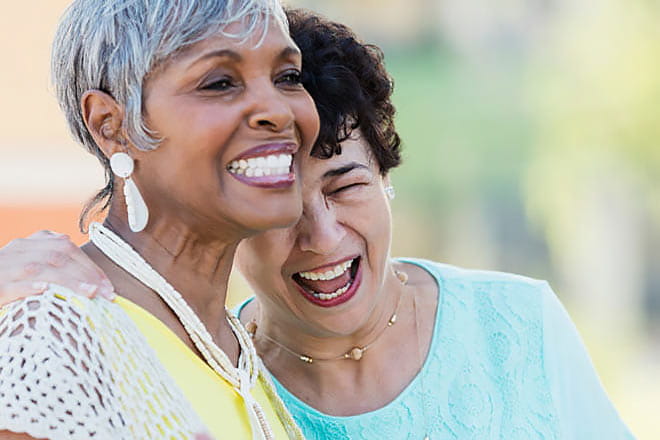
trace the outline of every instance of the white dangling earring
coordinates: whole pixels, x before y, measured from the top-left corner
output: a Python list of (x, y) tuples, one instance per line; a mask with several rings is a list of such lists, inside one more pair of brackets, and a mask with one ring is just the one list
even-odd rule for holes
[(124, 186), (123, 190), (127, 207), (129, 228), (134, 232), (141, 232), (147, 225), (149, 213), (145, 202), (135, 183), (130, 177), (134, 169), (134, 161), (128, 154), (121, 152), (113, 154), (110, 159), (110, 164), (112, 172), (117, 176), (124, 179)]
[(384, 191), (387, 196), (390, 200), (393, 200), (395, 197), (395, 190), (393, 186), (389, 185), (384, 188)]

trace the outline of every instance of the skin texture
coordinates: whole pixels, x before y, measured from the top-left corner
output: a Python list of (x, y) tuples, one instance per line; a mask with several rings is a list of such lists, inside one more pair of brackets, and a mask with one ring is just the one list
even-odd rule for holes
[[(116, 189), (105, 223), (127, 241), (181, 293), (206, 326), (216, 342), (236, 364), (239, 352), (238, 343), (225, 318), (226, 286), (238, 241), (267, 229), (286, 226), (300, 218), (302, 204), (299, 182), (277, 189), (254, 187), (241, 182), (228, 173), (227, 166), (235, 157), (256, 146), (273, 143), (290, 142), (307, 155), (318, 133), (319, 123), (313, 101), (298, 81), (301, 64), (300, 53), (288, 34), (272, 22), (263, 43), (257, 47), (260, 33), (242, 43), (222, 36), (212, 37), (190, 47), (156, 70), (145, 85), (145, 123), (164, 140), (155, 151), (143, 152), (130, 144), (121, 129), (123, 116), (121, 106), (102, 91), (89, 91), (82, 96), (81, 105), (87, 126), (95, 141), (108, 157), (119, 150), (129, 153), (136, 162), (133, 177), (150, 210), (150, 222), (145, 230), (135, 235), (128, 227), (122, 190)], [(85, 267), (90, 279), (79, 277), (89, 284), (104, 280), (97, 270), (105, 272), (117, 292), (149, 311), (175, 332), (191, 349), (196, 350), (177, 318), (158, 296), (115, 265), (91, 244), (83, 245), (81, 253), (69, 248), (64, 239), (42, 232), (37, 238), (48, 249), (54, 249), (61, 260), (32, 269), (35, 278), (51, 274), (50, 266)], [(8, 278), (22, 283), (25, 278), (25, 267)], [(19, 241), (2, 250), (1, 255), (27, 244)], [(239, 24), (228, 26), (228, 32), (236, 31)], [(44, 286), (32, 285), (32, 293)], [(0, 431), (0, 439), (10, 434)], [(23, 295), (30, 290), (23, 287)]]
[[(303, 215), (297, 224), (289, 228), (269, 231), (242, 241), (235, 262), (257, 295), (257, 300), (248, 305), (240, 318), (244, 323), (254, 321), (258, 324), (255, 341), (258, 351), (269, 369), (291, 392), (315, 408), (333, 415), (353, 415), (380, 408), (395, 398), (414, 377), (421, 367), (430, 345), (438, 294), (435, 282), (426, 272), (412, 265), (393, 264), (390, 259), (391, 216), (389, 202), (383, 190), (389, 179), (380, 174), (378, 166), (359, 137), (354, 136), (342, 144), (342, 154), (328, 159), (305, 157), (301, 162), (303, 173)], [(328, 308), (315, 305), (302, 295), (292, 277), (296, 272), (312, 270), (357, 255), (361, 258), (362, 282), (356, 294), (345, 303)], [(306, 364), (259, 335), (265, 334), (299, 353), (304, 353), (316, 358), (330, 358), (344, 353), (351, 347), (369, 344), (385, 327), (400, 300), (397, 323), (386, 330), (360, 362), (344, 360)], [(394, 273), (394, 269), (406, 272), (410, 279), (404, 287)]]

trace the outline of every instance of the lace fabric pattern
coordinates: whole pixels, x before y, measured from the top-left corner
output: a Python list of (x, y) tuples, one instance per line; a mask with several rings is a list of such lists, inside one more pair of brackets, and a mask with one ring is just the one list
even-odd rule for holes
[(404, 439), (423, 439), (427, 433), (433, 440), (465, 439), (550, 440), (561, 438), (559, 423), (544, 368), (542, 299), (547, 283), (511, 276), (468, 276), (460, 270), (453, 268), (440, 272), (429, 261), (422, 266), (437, 277), (440, 293), (434, 335), (429, 354), (420, 373), (396, 399), (382, 408), (365, 414), (347, 417), (335, 417), (320, 413), (295, 397), (275, 381), (279, 393), (309, 440)]
[(190, 439), (206, 430), (195, 412), (128, 315), (117, 305), (100, 298), (90, 299), (77, 296), (67, 289), (52, 285), (43, 295), (14, 302), (0, 309), (0, 429), (26, 433), (34, 437), (56, 440), (99, 439)]

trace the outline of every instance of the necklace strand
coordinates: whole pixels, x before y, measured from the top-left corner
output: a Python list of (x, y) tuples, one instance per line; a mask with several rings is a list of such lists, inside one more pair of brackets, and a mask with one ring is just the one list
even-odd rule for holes
[[(372, 347), (387, 329), (395, 324), (397, 319), (397, 314), (401, 300), (402, 294), (400, 294), (394, 311), (387, 323), (370, 342), (363, 346), (355, 346), (342, 354), (331, 358), (317, 358), (301, 353), (296, 352), (287, 346), (272, 338), (265, 333), (260, 333), (261, 337), (278, 346), (290, 354), (296, 357), (303, 362), (310, 364), (317, 362), (344, 360), (350, 359), (356, 361), (361, 360), (365, 352)], [(403, 286), (405, 286), (409, 276), (404, 272), (395, 270), (395, 274)], [(248, 332), (255, 338), (258, 325), (252, 320), (247, 326)]]
[(176, 315), (193, 342), (204, 358), (217, 374), (229, 383), (242, 398), (247, 410), (254, 439), (274, 440), (274, 435), (267, 421), (263, 410), (251, 393), (259, 375), (259, 365), (256, 351), (248, 334), (237, 319), (225, 310), (228, 322), (239, 343), (241, 351), (237, 368), (232, 363), (224, 351), (218, 347), (202, 322), (178, 291), (173, 287), (154, 269), (127, 243), (116, 234), (96, 221), (90, 225), (89, 235), (92, 242), (113, 261), (145, 285), (157, 293)]

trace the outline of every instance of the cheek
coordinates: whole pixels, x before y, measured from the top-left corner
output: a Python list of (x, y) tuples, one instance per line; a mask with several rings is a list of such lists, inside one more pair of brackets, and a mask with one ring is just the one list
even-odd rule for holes
[(319, 133), (320, 125), (319, 117), (314, 102), (310, 96), (306, 94), (306, 96), (296, 100), (296, 101), (292, 106), (296, 119), (298, 125), (301, 132), (303, 145), (311, 148)]
[(236, 256), (236, 264), (240, 271), (247, 277), (252, 278), (253, 281), (260, 281), (273, 282), (274, 279), (280, 278), (283, 265), (288, 256), (286, 234), (281, 231), (273, 230), (245, 240), (239, 245)]
[(377, 205), (372, 203), (370, 208), (367, 208), (371, 215), (363, 217), (373, 219), (378, 219), (378, 221), (364, 222), (362, 225), (363, 236), (371, 253), (370, 257), (376, 264), (381, 265), (389, 258), (389, 252), (391, 240), (392, 225), (391, 218), (391, 213), (385, 201), (383, 201)]

